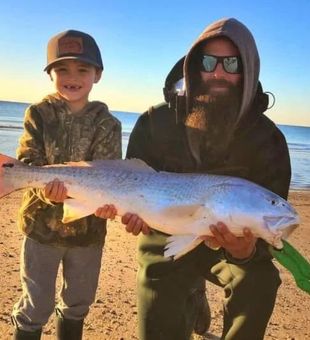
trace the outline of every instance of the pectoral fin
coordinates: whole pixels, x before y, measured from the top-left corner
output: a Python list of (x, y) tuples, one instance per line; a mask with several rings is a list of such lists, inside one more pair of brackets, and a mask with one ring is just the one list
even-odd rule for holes
[(62, 222), (64, 223), (68, 223), (73, 221), (90, 215), (94, 213), (94, 207), (90, 205), (75, 199), (67, 199), (64, 201), (63, 210), (63, 217)]
[(191, 234), (192, 235), (175, 235), (168, 237), (167, 242), (167, 244), (165, 248), (164, 255), (166, 257), (173, 256), (175, 260), (176, 259), (179, 258), (187, 253), (193, 249), (200, 244), (204, 240), (199, 237), (199, 236)]

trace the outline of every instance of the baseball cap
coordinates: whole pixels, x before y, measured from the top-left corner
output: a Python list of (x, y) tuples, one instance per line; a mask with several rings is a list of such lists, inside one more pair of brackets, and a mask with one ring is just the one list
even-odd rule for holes
[(99, 48), (94, 39), (89, 35), (83, 32), (74, 30), (67, 30), (56, 35), (49, 40), (47, 48), (47, 65), (44, 70), (49, 74), (50, 70), (55, 63), (62, 60), (66, 60), (70, 59), (77, 60), (91, 64), (103, 70), (103, 65)]

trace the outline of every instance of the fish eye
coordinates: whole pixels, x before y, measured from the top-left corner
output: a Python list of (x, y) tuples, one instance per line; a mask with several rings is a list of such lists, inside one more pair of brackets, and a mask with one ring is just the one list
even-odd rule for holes
[(275, 199), (274, 201), (273, 199), (271, 202), (272, 205), (275, 205), (276, 203)]

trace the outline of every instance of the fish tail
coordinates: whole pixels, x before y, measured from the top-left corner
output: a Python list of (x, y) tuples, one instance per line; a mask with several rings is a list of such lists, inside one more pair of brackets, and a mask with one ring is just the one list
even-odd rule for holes
[(15, 163), (19, 163), (19, 161), (13, 158), (3, 154), (0, 154), (0, 198), (3, 197), (16, 190), (16, 189), (11, 181), (7, 181), (4, 175), (6, 166), (7, 167), (13, 167)]

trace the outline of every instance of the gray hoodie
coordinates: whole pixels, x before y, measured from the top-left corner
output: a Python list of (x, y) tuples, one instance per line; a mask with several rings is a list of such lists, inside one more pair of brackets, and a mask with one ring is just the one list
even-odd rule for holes
[(255, 96), (257, 89), (259, 75), (260, 63), (259, 57), (255, 41), (251, 33), (247, 28), (247, 27), (237, 20), (233, 18), (221, 19), (206, 27), (205, 29), (191, 47), (185, 59), (184, 66), (185, 85), (187, 98), (191, 98), (190, 78), (189, 69), (190, 62), (194, 51), (202, 42), (215, 37), (227, 37), (234, 43), (239, 50), (243, 65), (243, 95), (239, 114), (236, 125), (244, 114), (249, 110)]

